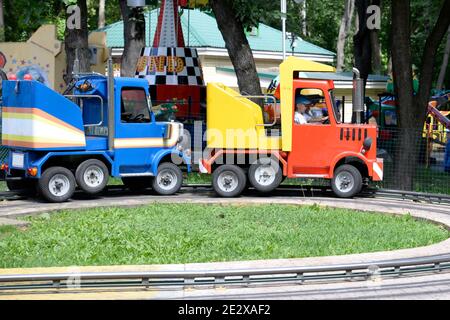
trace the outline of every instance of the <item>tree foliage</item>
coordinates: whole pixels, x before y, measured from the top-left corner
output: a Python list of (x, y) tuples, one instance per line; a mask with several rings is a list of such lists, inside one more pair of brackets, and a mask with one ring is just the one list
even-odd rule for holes
[(243, 30), (257, 24), (253, 19), (256, 17), (249, 13), (248, 15), (242, 7), (246, 4), (251, 5), (253, 4), (238, 0), (211, 0), (211, 6), (216, 18), (217, 23), (224, 39), (227, 50), (236, 73), (240, 91), (247, 95), (260, 96), (262, 92), (256, 66), (251, 49), (245, 34)]
[(62, 9), (64, 6), (64, 2), (60, 0), (37, 1), (23, 0), (4, 0), (5, 10), (5, 31), (6, 41), (26, 41), (34, 31), (38, 29), (42, 24), (51, 23), (57, 24), (58, 20), (60, 19), (64, 20), (64, 15)]
[[(287, 30), (314, 44), (329, 50), (335, 52), (337, 43), (340, 22), (344, 11), (344, 0), (306, 0), (306, 21), (303, 21), (301, 13), (302, 6), (292, 0), (288, 0)], [(57, 25), (59, 39), (64, 40), (65, 22), (65, 7), (76, 0), (49, 0), (43, 1), (21, 0), (4, 0), (6, 41), (26, 41), (42, 24), (53, 23)], [(420, 53), (430, 29), (438, 16), (444, 0), (411, 0), (411, 20), (412, 26), (411, 39), (413, 64), (419, 67), (421, 58)], [(232, 7), (244, 28), (256, 26), (261, 22), (277, 29), (281, 28), (279, 1), (265, 1), (231, 0)], [(391, 55), (390, 34), (392, 17), (391, 12), (392, 0), (382, 0), (382, 28), (379, 33), (382, 57), (382, 73), (387, 73), (389, 59)], [(118, 0), (106, 0), (106, 25), (120, 21), (121, 15)], [(88, 10), (88, 31), (96, 30), (98, 25), (98, 0), (87, 0)], [(353, 39), (356, 29), (354, 23), (351, 28), (345, 50), (345, 69), (349, 70), (353, 65)], [(445, 41), (442, 42), (437, 55), (437, 62), (442, 62), (445, 46)], [(446, 81), (446, 87), (450, 89), (450, 72), (447, 72)], [(157, 5), (155, 0), (151, 0), (149, 8), (153, 8)], [(303, 27), (306, 22), (306, 34), (303, 33)], [(437, 79), (439, 70), (435, 70), (435, 79)], [(212, 11), (208, 6), (205, 10)]]

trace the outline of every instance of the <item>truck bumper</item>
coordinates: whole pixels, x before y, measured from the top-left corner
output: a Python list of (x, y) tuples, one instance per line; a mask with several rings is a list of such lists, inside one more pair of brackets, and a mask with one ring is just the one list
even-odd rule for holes
[(374, 160), (371, 165), (372, 165), (372, 180), (375, 181), (382, 181), (384, 177), (383, 175), (384, 166), (383, 159), (379, 158), (377, 158), (375, 162)]
[(210, 174), (211, 172), (211, 165), (208, 161), (204, 159), (200, 159), (199, 162), (199, 172), (203, 174)]
[[(8, 155), (3, 163), (8, 166), (5, 172), (4, 170), (5, 178), (7, 180), (25, 179), (31, 178), (35, 178), (40, 176), (40, 168), (33, 164), (33, 159), (34, 154), (21, 150), (9, 150)], [(33, 167), (36, 171), (34, 176), (30, 175), (29, 171)]]

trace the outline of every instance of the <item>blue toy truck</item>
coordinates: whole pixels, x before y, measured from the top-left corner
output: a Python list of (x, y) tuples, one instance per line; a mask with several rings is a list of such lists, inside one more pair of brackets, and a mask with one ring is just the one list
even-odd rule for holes
[(64, 202), (71, 198), (77, 186), (88, 194), (98, 194), (105, 188), (110, 176), (121, 178), (124, 184), (133, 189), (152, 187), (157, 194), (172, 195), (180, 190), (183, 178), (182, 169), (190, 172), (190, 150), (183, 148), (183, 125), (176, 122), (157, 122), (151, 110), (147, 81), (143, 79), (127, 78), (116, 78), (93, 74), (78, 75), (72, 89), (73, 94), (63, 96), (36, 81), (3, 81), (2, 130), (2, 144), (8, 147), (9, 153), (6, 162), (0, 166), (5, 172), (7, 184), (10, 190), (25, 192), (36, 190), (46, 199), (51, 202)]

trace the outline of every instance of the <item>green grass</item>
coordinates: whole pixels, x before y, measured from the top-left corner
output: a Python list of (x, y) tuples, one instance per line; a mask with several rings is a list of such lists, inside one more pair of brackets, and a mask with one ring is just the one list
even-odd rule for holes
[(415, 191), (420, 192), (441, 194), (445, 194), (450, 195), (450, 173), (442, 172), (431, 168), (419, 167), (416, 171), (416, 177), (415, 175), (414, 185)]
[[(188, 174), (184, 182), (187, 184), (211, 184), (212, 182), (211, 175), (197, 173), (193, 172)], [(285, 179), (282, 184), (283, 185), (296, 185), (294, 186), (302, 185), (306, 186), (311, 185), (320, 185), (329, 184), (329, 181), (325, 180), (315, 179)]]
[(0, 229), (0, 268), (86, 265), (159, 264), (286, 258), (337, 255), (399, 249), (428, 245), (442, 241), (450, 236), (444, 228), (422, 221), (417, 221), (407, 215), (400, 217), (310, 206), (301, 207), (283, 205), (245, 206), (195, 205), (185, 204), (156, 204), (137, 208), (101, 208), (73, 211), (63, 211), (51, 215), (47, 214), (29, 219), (32, 223), (26, 230)]
[[(439, 194), (450, 195), (450, 173), (443, 172), (435, 169), (436, 168), (426, 168), (425, 166), (421, 165), (415, 169), (413, 190), (411, 191), (419, 192)], [(394, 189), (398, 189), (398, 184), (395, 178), (395, 170), (392, 163), (386, 162), (384, 169), (384, 175), (385, 179), (381, 182), (377, 182), (373, 183), (374, 186), (382, 188)]]
[(186, 178), (184, 182), (184, 183), (189, 184), (211, 184), (212, 182), (211, 175), (203, 174), (201, 174), (197, 172), (194, 172), (187, 174)]
[(13, 226), (7, 225), (3, 226), (0, 226), (0, 239), (4, 238), (8, 236), (18, 230), (17, 229), (17, 228)]
[[(189, 173), (184, 176), (184, 181), (182, 181), (186, 184), (211, 184), (211, 179), (210, 175), (208, 175), (197, 173)], [(120, 178), (110, 178), (108, 185), (121, 185), (123, 184)]]

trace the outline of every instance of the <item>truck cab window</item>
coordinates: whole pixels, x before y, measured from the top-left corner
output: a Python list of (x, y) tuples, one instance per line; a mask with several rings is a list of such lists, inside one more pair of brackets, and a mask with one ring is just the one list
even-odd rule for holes
[(128, 88), (123, 88), (121, 95), (121, 122), (126, 123), (148, 123), (151, 121), (147, 98), (146, 93), (144, 89)]
[(311, 124), (325, 124), (329, 123), (328, 116), (328, 112), (323, 91), (319, 89), (296, 89), (294, 112), (294, 123), (298, 125)]

